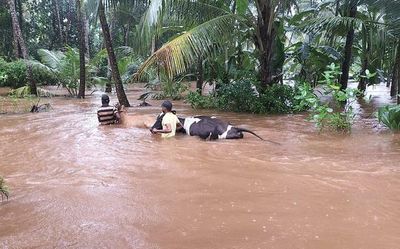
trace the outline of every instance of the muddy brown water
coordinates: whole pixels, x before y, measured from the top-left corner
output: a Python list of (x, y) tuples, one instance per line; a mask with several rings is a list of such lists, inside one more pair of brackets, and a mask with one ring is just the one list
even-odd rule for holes
[[(195, 111), (179, 101), (175, 107), (180, 115), (206, 114), (215, 115), (255, 131), (261, 136), (282, 143), (281, 147), (262, 142), (247, 134), (243, 140), (202, 141), (194, 137), (178, 136), (173, 139), (163, 140), (139, 126), (159, 113), (158, 101), (150, 101), (155, 106), (147, 108), (130, 108), (130, 117), (137, 117), (135, 124), (122, 127), (103, 127), (98, 125), (95, 113), (99, 100), (99, 94), (83, 100), (56, 98), (50, 100), (54, 109), (47, 113), (8, 115), (0, 116), (0, 175), (4, 176), (11, 189), (11, 199), (0, 204), (0, 248), (92, 248), (185, 249), (192, 248), (205, 249), (238, 248), (248, 249), (267, 248), (400, 248), (400, 137), (381, 127), (371, 115), (373, 109), (361, 103), (360, 116), (351, 135), (319, 134), (305, 119), (304, 115), (264, 116), (208, 111)], [(378, 106), (388, 102), (384, 95), (371, 99), (370, 107)], [(129, 95), (133, 100), (138, 93), (134, 92)]]

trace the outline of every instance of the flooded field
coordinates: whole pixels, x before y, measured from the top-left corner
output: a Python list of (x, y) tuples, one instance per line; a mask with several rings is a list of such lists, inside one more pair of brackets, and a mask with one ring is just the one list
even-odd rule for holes
[[(201, 114), (214, 115), (252, 130), (263, 137), (281, 143), (280, 146), (261, 141), (250, 135), (241, 140), (203, 141), (197, 138), (182, 135), (172, 139), (164, 140), (151, 134), (143, 125), (149, 122), (160, 112), (160, 101), (149, 101), (154, 106), (146, 108), (129, 108), (129, 115), (134, 121), (125, 126), (99, 126), (95, 115), (101, 100), (98, 93), (84, 100), (57, 98), (48, 99), (54, 109), (49, 112), (30, 114), (0, 115), (0, 175), (4, 176), (12, 191), (10, 201), (0, 203), (0, 248), (66, 248), (207, 249), (238, 248), (248, 249), (267, 248), (347, 248), (378, 249), (400, 248), (400, 135), (392, 133), (379, 125), (373, 115), (374, 108), (388, 102), (387, 97), (379, 94), (368, 103), (359, 103), (359, 117), (351, 134), (318, 133), (312, 125), (305, 120), (306, 115), (263, 116), (209, 111), (195, 111), (182, 102), (175, 102), (178, 114), (184, 116)], [(133, 105), (141, 102), (135, 100), (140, 92), (132, 91), (128, 94)]]

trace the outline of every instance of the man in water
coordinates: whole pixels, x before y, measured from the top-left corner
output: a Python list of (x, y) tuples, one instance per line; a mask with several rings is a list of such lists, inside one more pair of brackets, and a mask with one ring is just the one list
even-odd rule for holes
[(176, 115), (172, 112), (172, 104), (171, 102), (167, 100), (162, 103), (162, 111), (164, 115), (162, 119), (162, 129), (160, 130), (161, 129), (152, 128), (151, 131), (154, 135), (155, 134), (161, 133), (161, 136), (164, 138), (174, 137), (176, 133), (177, 126), (181, 128), (181, 126), (180, 122)]
[[(101, 125), (106, 125), (120, 123), (121, 119), (120, 111), (117, 107), (111, 106), (109, 104), (110, 100), (108, 95), (107, 94), (103, 94), (101, 98), (102, 104), (102, 106), (98, 109), (97, 114), (98, 119)], [(124, 109), (122, 105), (120, 109)]]

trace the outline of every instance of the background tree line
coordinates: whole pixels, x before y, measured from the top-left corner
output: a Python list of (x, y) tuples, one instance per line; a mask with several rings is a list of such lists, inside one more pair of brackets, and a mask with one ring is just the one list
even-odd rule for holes
[(280, 84), (285, 80), (306, 81), (315, 87), (323, 78), (323, 72), (331, 62), (341, 66), (338, 81), (342, 90), (347, 89), (349, 77), (353, 77), (358, 83), (358, 89), (363, 93), (367, 85), (385, 82), (394, 97), (400, 93), (400, 28), (399, 24), (400, 4), (398, 0), (254, 0), (200, 0), (196, 1), (176, 0), (131, 1), (127, 0), (35, 0), (0, 0), (0, 52), (1, 60), (0, 79), (3, 83), (10, 78), (10, 70), (5, 75), (5, 68), (18, 59), (23, 60), (26, 70), (22, 84), (29, 84), (31, 91), (36, 94), (36, 85), (58, 82), (70, 89), (71, 94), (84, 98), (87, 85), (105, 84), (109, 91), (111, 86), (115, 87), (120, 103), (130, 106), (122, 85), (135, 80), (149, 81), (149, 86), (161, 84), (162, 88), (173, 92), (182, 90), (179, 84), (183, 78), (197, 80), (199, 90), (205, 83), (214, 83), (219, 87), (241, 81), (251, 81), (261, 93), (273, 85)]

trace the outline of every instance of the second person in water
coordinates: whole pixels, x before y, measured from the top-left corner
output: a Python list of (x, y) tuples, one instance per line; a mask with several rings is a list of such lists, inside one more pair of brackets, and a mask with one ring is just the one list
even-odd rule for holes
[(158, 129), (154, 128), (150, 130), (153, 134), (157, 134), (160, 133), (163, 138), (165, 138), (174, 137), (176, 133), (177, 128), (181, 128), (181, 124), (179, 120), (176, 115), (172, 112), (172, 104), (171, 102), (167, 100), (162, 103), (161, 108), (162, 106), (162, 111), (164, 115), (162, 119), (162, 129)]

